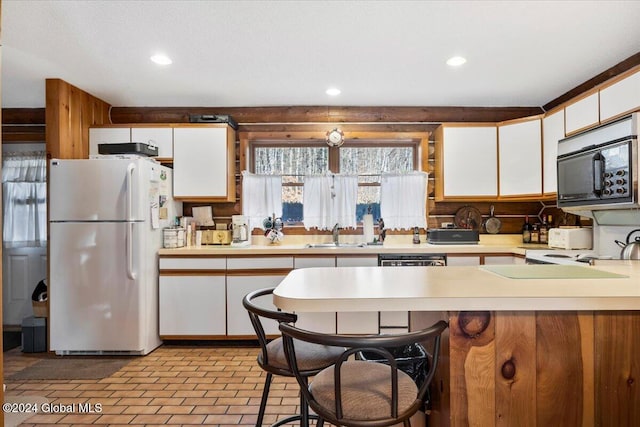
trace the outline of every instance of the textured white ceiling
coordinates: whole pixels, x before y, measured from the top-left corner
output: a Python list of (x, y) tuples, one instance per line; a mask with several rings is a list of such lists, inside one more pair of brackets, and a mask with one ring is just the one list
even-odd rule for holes
[[(2, 0), (2, 107), (43, 107), (45, 103), (45, 78), (60, 78), (116, 106), (279, 106), (302, 105), (386, 106), (540, 106), (640, 51), (640, 1), (204, 1), (52, 1)], [(159, 67), (148, 60), (150, 56), (160, 50), (175, 61), (170, 67)], [(458, 69), (450, 69), (444, 61), (452, 55), (464, 55), (469, 61)], [(332, 84), (340, 88), (343, 94), (333, 99), (324, 93)]]

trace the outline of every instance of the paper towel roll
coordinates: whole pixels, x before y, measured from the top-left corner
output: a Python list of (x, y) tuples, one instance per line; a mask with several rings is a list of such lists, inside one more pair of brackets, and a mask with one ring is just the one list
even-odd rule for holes
[(365, 214), (363, 217), (363, 225), (364, 239), (366, 243), (368, 243), (373, 242), (374, 238), (374, 234), (373, 215), (371, 214)]

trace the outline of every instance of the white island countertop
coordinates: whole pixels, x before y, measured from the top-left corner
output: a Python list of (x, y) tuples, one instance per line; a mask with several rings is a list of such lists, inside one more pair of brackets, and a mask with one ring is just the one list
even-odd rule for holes
[[(640, 310), (640, 262), (624, 261), (610, 265), (596, 266), (527, 265), (511, 266), (436, 267), (364, 267), (308, 268), (291, 271), (276, 288), (273, 298), (274, 304), (282, 310), (297, 312), (368, 311), (470, 311), (479, 310), (502, 311), (589, 310)], [(571, 278), (563, 277), (574, 273), (583, 278)], [(509, 278), (504, 275), (521, 276), (526, 278)], [(618, 274), (620, 277), (601, 277)], [(594, 275), (599, 277), (585, 278)], [(563, 278), (548, 278), (554, 276)]]

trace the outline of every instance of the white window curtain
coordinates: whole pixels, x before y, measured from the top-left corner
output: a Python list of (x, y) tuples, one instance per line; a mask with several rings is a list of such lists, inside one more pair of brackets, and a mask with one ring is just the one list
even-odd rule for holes
[(332, 174), (319, 176), (304, 176), (303, 205), (303, 224), (307, 230), (313, 227), (320, 229), (332, 229), (336, 223), (342, 228), (356, 228), (356, 212), (358, 183), (357, 176)]
[(11, 152), (3, 154), (2, 169), (3, 193), (3, 242), (5, 247), (40, 246), (46, 245), (46, 158), (45, 152)]
[(427, 228), (426, 218), (427, 184), (428, 173), (419, 171), (403, 174), (385, 174), (381, 175), (380, 202), (381, 216), (387, 229), (411, 229), (415, 227)]
[(263, 220), (275, 214), (277, 218), (282, 216), (282, 180), (280, 175), (260, 175), (251, 173), (247, 171), (242, 171), (242, 196), (243, 214), (248, 218), (250, 227), (264, 229)]

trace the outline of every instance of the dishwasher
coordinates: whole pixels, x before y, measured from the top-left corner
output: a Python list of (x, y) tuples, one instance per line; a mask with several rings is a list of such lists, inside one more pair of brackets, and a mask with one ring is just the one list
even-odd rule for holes
[[(390, 254), (386, 253), (378, 255), (378, 266), (385, 267), (414, 266), (446, 266), (446, 254)], [(405, 311), (385, 311), (379, 313), (379, 333), (405, 333), (409, 332), (409, 312)]]
[[(431, 357), (421, 343), (415, 343), (401, 348), (390, 349), (395, 358), (399, 368), (408, 374), (419, 385), (425, 378), (425, 371), (431, 362)], [(385, 267), (421, 266), (428, 267), (432, 266), (443, 267), (447, 265), (447, 259), (446, 254), (417, 254), (378, 254), (378, 266)], [(409, 333), (410, 329), (410, 313), (406, 311), (387, 311), (379, 313), (379, 334)], [(428, 411), (431, 407), (431, 391), (429, 390), (425, 396), (423, 403), (424, 410)]]

